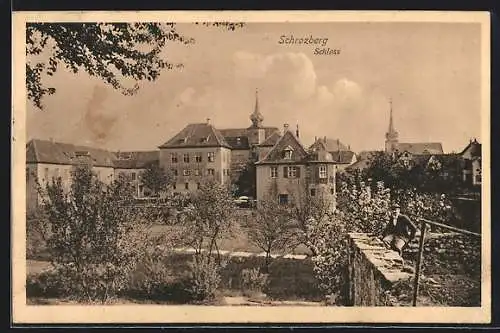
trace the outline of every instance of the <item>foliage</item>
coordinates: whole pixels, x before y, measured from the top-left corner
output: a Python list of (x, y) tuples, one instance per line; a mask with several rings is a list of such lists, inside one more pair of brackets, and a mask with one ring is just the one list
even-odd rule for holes
[(143, 221), (146, 217), (131, 204), (133, 198), (130, 183), (121, 177), (107, 185), (98, 180), (96, 176), (88, 166), (78, 166), (73, 170), (70, 189), (66, 191), (60, 177), (45, 185), (45, 189), (40, 185), (39, 189), (50, 228), (50, 234), (47, 239), (47, 244), (57, 275), (70, 284), (66, 287), (71, 288), (71, 294), (80, 300), (105, 303), (108, 299), (125, 287), (127, 274), (134, 268), (143, 251), (146, 224), (137, 221)]
[(42, 209), (38, 209), (34, 211), (27, 214), (26, 221), (26, 238), (27, 242), (26, 247), (26, 254), (27, 258), (34, 258), (42, 254), (46, 250), (47, 244), (47, 239), (50, 233), (50, 229), (47, 217)]
[(380, 182), (373, 191), (365, 182), (342, 183), (337, 199), (338, 208), (334, 213), (329, 215), (322, 227), (316, 229), (314, 236), (316, 240), (313, 260), (314, 264), (314, 272), (321, 290), (330, 297), (330, 301), (337, 305), (345, 304), (347, 269), (347, 233), (354, 232), (376, 233), (381, 231), (385, 226), (388, 215), (388, 210), (390, 199), (388, 191)]
[(170, 177), (161, 166), (157, 163), (150, 163), (147, 167), (142, 174), (141, 180), (145, 187), (151, 191), (152, 191), (153, 195), (158, 195), (162, 191), (166, 191), (170, 181)]
[(378, 152), (371, 155), (368, 162), (368, 167), (361, 172), (364, 179), (372, 179), (376, 181), (383, 181), (386, 186), (394, 190), (399, 190), (414, 189), (421, 192), (438, 193), (458, 193), (464, 190), (461, 179), (462, 161), (458, 155), (451, 154), (445, 155), (418, 155), (414, 156), (407, 161), (401, 158), (382, 152)]
[(194, 255), (194, 259), (189, 263), (190, 271), (190, 277), (187, 288), (187, 291), (194, 302), (209, 302), (215, 299), (216, 292), (221, 282), (221, 269), (225, 267), (226, 262), (221, 262), (217, 263), (215, 260), (211, 260), (211, 255), (204, 253), (198, 253)]
[(266, 286), (268, 281), (269, 274), (262, 273), (259, 268), (250, 268), (248, 269), (243, 269), (241, 272), (241, 277), (242, 281), (241, 284), (244, 291), (249, 293), (256, 292), (262, 292)]
[(201, 184), (198, 191), (190, 195), (188, 207), (184, 209), (182, 225), (184, 231), (183, 238), (186, 244), (194, 248), (199, 255), (205, 247), (208, 247), (208, 260), (211, 260), (213, 251), (219, 251), (218, 245), (222, 238), (233, 231), (233, 218), (235, 209), (232, 197), (228, 187), (219, 183), (214, 180), (209, 180)]
[(295, 193), (292, 202), (289, 206), (290, 214), (291, 218), (296, 222), (295, 235), (297, 242), (303, 244), (309, 248), (315, 256), (317, 253), (317, 248), (316, 244), (317, 238), (317, 234), (321, 232), (325, 227), (325, 223), (328, 223), (328, 217), (333, 211), (333, 206), (332, 202), (326, 193), (321, 189), (317, 190), (315, 196), (312, 196), (306, 184), (299, 184), (298, 189)]
[(266, 199), (259, 202), (256, 214), (250, 218), (246, 224), (245, 228), (247, 232), (249, 240), (256, 246), (266, 253), (265, 265), (264, 269), (268, 271), (272, 252), (276, 252), (285, 250), (291, 242), (294, 235), (289, 210), (284, 206), (279, 204), (276, 199), (277, 195), (270, 193)]
[[(194, 43), (194, 39), (183, 35), (177, 30), (175, 23), (41, 23), (37, 22), (26, 24), (26, 85), (29, 99), (37, 107), (42, 110), (42, 100), (44, 96), (54, 94), (56, 90), (52, 87), (44, 87), (42, 80), (44, 75), (53, 76), (61, 65), (75, 73), (83, 70), (90, 75), (98, 78), (126, 95), (134, 94), (139, 88), (137, 82), (131, 87), (126, 87), (125, 83), (127, 79), (138, 81), (148, 80), (153, 81), (158, 78), (162, 70), (182, 67), (182, 64), (172, 63), (162, 57), (162, 52), (169, 43), (179, 43), (186, 45)], [(206, 26), (214, 26), (233, 31), (243, 23), (216, 22), (202, 24)]]
[(236, 196), (247, 196), (255, 198), (256, 196), (256, 182), (255, 184), (256, 175), (255, 158), (251, 157), (247, 162), (238, 177), (233, 184), (236, 186)]

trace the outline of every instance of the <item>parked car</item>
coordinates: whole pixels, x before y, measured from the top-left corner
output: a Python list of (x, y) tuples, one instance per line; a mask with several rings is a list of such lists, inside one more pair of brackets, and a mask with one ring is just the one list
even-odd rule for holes
[(234, 201), (237, 206), (241, 208), (248, 208), (250, 207), (251, 199), (247, 196), (241, 196), (234, 200)]

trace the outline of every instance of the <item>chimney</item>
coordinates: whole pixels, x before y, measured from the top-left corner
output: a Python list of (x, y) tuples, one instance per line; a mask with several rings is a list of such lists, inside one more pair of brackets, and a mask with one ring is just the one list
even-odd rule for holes
[(283, 134), (284, 134), (288, 131), (289, 125), (290, 124), (285, 123), (283, 126)]
[(324, 136), (323, 140), (326, 144), (326, 136)]
[(210, 118), (206, 118), (206, 123), (209, 124), (210, 124)]
[(299, 138), (299, 126), (297, 123), (296, 128), (296, 137)]

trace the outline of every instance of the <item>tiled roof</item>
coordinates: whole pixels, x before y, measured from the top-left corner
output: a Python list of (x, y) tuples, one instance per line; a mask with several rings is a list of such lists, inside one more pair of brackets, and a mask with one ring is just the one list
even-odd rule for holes
[(471, 151), (471, 156), (474, 157), (481, 157), (481, 144), (475, 140), (469, 143), (460, 154), (463, 155), (466, 151), (470, 149)]
[(223, 147), (230, 148), (229, 144), (221, 133), (210, 124), (206, 123), (198, 123), (194, 124), (189, 124), (182, 130), (172, 138), (160, 146), (159, 148), (171, 148), (194, 147)]
[(345, 151), (349, 150), (348, 147), (337, 139), (333, 139), (324, 137), (325, 138), (317, 138), (316, 141), (308, 148), (313, 149), (321, 145), (326, 150), (330, 152), (337, 151), (342, 150), (340, 151)]
[[(245, 136), (248, 137), (248, 130), (253, 128), (229, 128), (227, 129), (219, 129), (219, 132), (225, 137), (241, 137)], [(261, 127), (265, 132), (265, 138), (267, 138), (273, 134), (275, 132), (280, 130), (276, 127)]]
[(73, 165), (77, 164), (77, 159), (75, 158), (78, 153), (84, 153), (88, 152), (93, 161), (93, 165), (101, 167), (127, 168), (136, 169), (145, 168), (150, 163), (159, 162), (159, 151), (146, 151), (114, 152), (102, 149), (59, 142), (54, 142), (46, 140), (35, 139), (28, 142), (26, 146), (26, 159), (27, 163), (36, 163), (59, 164)]
[(159, 163), (159, 151), (134, 151), (130, 152), (116, 152), (116, 158), (114, 161), (114, 165), (116, 168), (127, 169), (142, 169), (147, 168), (150, 164), (155, 163)]
[(443, 149), (441, 143), (433, 142), (428, 142), (424, 143), (398, 143), (395, 148), (400, 152), (408, 151), (412, 154), (443, 154)]
[[(274, 163), (294, 163), (301, 162), (305, 161), (308, 155), (304, 148), (296, 136), (289, 130), (284, 133), (284, 134), (278, 141), (272, 149), (268, 152), (264, 158), (257, 162), (257, 164)], [(285, 159), (283, 155), (284, 152), (288, 147), (292, 149), (292, 159)]]
[(332, 151), (330, 152), (333, 158), (333, 161), (337, 162), (341, 164), (350, 164), (352, 161), (355, 154), (351, 151), (346, 151)]
[(72, 165), (77, 163), (75, 157), (78, 152), (88, 152), (95, 166), (108, 167), (113, 167), (113, 163), (115, 156), (112, 152), (102, 149), (57, 142), (46, 140), (33, 139), (26, 144), (26, 163), (67, 164)]
[(371, 157), (376, 155), (377, 154), (382, 153), (382, 151), (363, 151), (357, 154), (358, 160), (354, 163), (353, 164), (348, 166), (347, 169), (355, 169), (360, 170), (365, 169), (369, 167), (370, 159)]
[(225, 139), (231, 147), (231, 149), (245, 149), (245, 150), (250, 148), (249, 141), (247, 136), (241, 136), (233, 137), (225, 136)]
[(279, 131), (277, 131), (273, 133), (262, 142), (259, 146), (264, 147), (269, 146), (267, 147), (271, 147), (275, 145), (281, 137), (281, 135)]

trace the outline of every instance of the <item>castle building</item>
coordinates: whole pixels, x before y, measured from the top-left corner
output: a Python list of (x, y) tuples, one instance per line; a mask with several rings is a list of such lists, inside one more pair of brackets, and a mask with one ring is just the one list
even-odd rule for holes
[[(332, 196), (335, 190), (330, 180), (335, 176), (335, 171), (356, 162), (356, 156), (349, 148), (338, 140), (323, 138), (316, 138), (314, 143), (306, 150), (299, 141), (299, 125), (293, 133), (287, 126), (282, 133), (277, 127), (264, 126), (264, 117), (260, 110), (258, 92), (256, 92), (254, 108), (250, 115), (250, 127), (218, 129), (210, 123), (210, 119), (203, 123), (188, 123), (183, 129), (152, 151), (113, 152), (108, 150), (44, 140), (31, 140), (26, 147), (27, 202), (30, 207), (36, 207), (40, 200), (36, 187), (36, 179), (44, 182), (60, 177), (67, 188), (71, 181), (70, 170), (81, 161), (90, 164), (100, 180), (109, 183), (119, 174), (126, 175), (133, 182), (138, 198), (149, 196), (148, 189), (142, 184), (141, 177), (146, 168), (154, 162), (172, 177), (170, 182), (174, 191), (178, 193), (196, 191), (204, 180), (213, 179), (222, 184), (235, 184), (242, 175), (250, 178), (241, 186), (252, 187), (252, 191), (246, 191), (262, 199), (264, 189), (271, 180), (289, 186), (293, 181), (302, 179), (308, 182), (311, 194), (322, 191)], [(284, 167), (273, 173), (274, 177), (268, 177), (272, 165)], [(287, 201), (285, 194), (293, 194), (280, 187), (282, 202)], [(283, 150), (290, 149), (285, 157)]]
[(298, 135), (298, 131), (294, 134), (285, 123), (282, 136), (270, 151), (256, 163), (257, 201), (268, 200), (277, 200), (281, 204), (293, 204), (302, 205), (304, 198), (320, 197), (328, 202), (332, 211), (335, 207), (335, 197), (336, 191), (335, 184), (337, 163), (330, 152), (326, 150), (324, 145), (317, 144), (313, 149), (306, 150), (300, 141)]
[(141, 181), (141, 173), (152, 163), (158, 163), (159, 157), (159, 151), (112, 152), (102, 149), (45, 140), (33, 139), (26, 144), (26, 191), (27, 211), (33, 211), (42, 201), (37, 189), (37, 182), (42, 185), (58, 177), (67, 191), (71, 183), (71, 171), (78, 165), (85, 164), (90, 165), (99, 180), (108, 184), (120, 175), (128, 176), (134, 187), (136, 196), (140, 197), (148, 194)]

